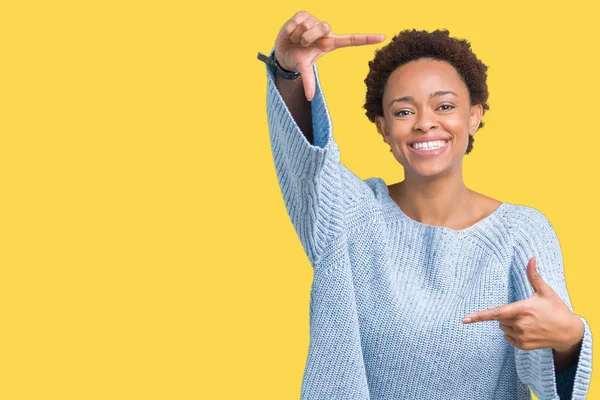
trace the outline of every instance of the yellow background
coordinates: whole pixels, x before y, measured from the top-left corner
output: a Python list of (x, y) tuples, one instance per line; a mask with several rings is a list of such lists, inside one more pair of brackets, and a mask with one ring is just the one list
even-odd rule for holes
[[(349, 2), (256, 2), (136, 1), (2, 1), (0, 10), (0, 399), (298, 399), (308, 346), (308, 311), (312, 271), (283, 206), (269, 146), (265, 107), (265, 65), (256, 59), (257, 52), (269, 53), (280, 27), (297, 11), (304, 8), (331, 25), (335, 33), (384, 33), (387, 41), (373, 46), (342, 49), (318, 59), (319, 71), (344, 163), (363, 179), (377, 175), (390, 183), (402, 180), (402, 170), (364, 114), (365, 78), (374, 50), (385, 45), (399, 30), (448, 28), (453, 36), (466, 37), (489, 69), (490, 112), (483, 117), (487, 126), (478, 132), (473, 153), (465, 157), (465, 182), (470, 188), (503, 201), (536, 207), (550, 219), (558, 234), (563, 251), (568, 289), (576, 312), (587, 318), (593, 332), (600, 315), (597, 309), (599, 200), (597, 186), (599, 137), (598, 10), (592, 1), (542, 2), (423, 1)], [(588, 399), (600, 399), (600, 392), (592, 385)]]

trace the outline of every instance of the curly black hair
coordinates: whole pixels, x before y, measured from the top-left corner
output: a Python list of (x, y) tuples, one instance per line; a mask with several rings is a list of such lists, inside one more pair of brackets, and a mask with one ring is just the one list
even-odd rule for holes
[[(383, 116), (382, 102), (385, 85), (392, 72), (407, 62), (423, 58), (445, 61), (452, 65), (457, 71), (468, 88), (471, 105), (482, 104), (484, 114), (488, 109), (487, 66), (482, 63), (471, 50), (471, 45), (467, 40), (449, 37), (449, 30), (437, 30), (431, 32), (413, 30), (404, 30), (392, 38), (391, 42), (384, 47), (376, 51), (374, 59), (369, 62), (370, 71), (364, 81), (367, 87), (366, 100), (365, 105), (366, 115), (371, 122), (375, 122), (375, 116)], [(474, 139), (470, 134), (466, 155), (472, 150)], [(485, 126), (481, 120), (479, 128)]]

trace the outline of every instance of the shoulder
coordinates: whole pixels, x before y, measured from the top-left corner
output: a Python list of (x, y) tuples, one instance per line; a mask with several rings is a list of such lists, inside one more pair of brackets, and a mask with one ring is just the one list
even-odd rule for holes
[(547, 217), (538, 209), (528, 206), (505, 203), (504, 213), (502, 214), (507, 223), (510, 228), (520, 230), (528, 230), (551, 227), (551, 225)]
[(377, 177), (372, 177), (364, 180), (364, 181), (370, 188), (375, 197), (378, 198), (384, 197), (389, 195), (389, 191), (387, 183), (381, 178)]
[(520, 205), (505, 203), (503, 210), (502, 216), (505, 221), (506, 227), (515, 247), (523, 248), (542, 247), (550, 246), (557, 243), (557, 237), (554, 227), (544, 213), (537, 209), (529, 206)]
[(372, 208), (374, 203), (380, 203), (384, 197), (386, 192), (386, 187), (384, 181), (380, 178), (368, 178), (364, 180), (357, 175), (343, 164), (339, 162), (339, 183), (342, 189), (338, 194), (341, 198), (338, 200), (344, 203), (349, 209)]

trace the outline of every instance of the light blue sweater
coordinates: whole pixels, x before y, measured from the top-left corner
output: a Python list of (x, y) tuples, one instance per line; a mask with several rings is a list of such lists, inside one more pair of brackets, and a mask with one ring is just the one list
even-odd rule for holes
[(507, 400), (530, 399), (530, 387), (539, 399), (585, 399), (590, 382), (592, 363), (592, 338), (589, 326), (584, 318), (585, 332), (578, 362), (566, 370), (555, 374), (552, 349), (521, 350), (506, 342), (497, 321), (463, 324), (462, 319), (467, 314), (528, 298), (534, 294), (525, 272), (529, 259), (536, 255), (538, 272), (572, 310), (564, 278), (562, 255), (555, 231), (544, 215), (534, 208), (504, 203), (495, 212), (466, 229), (458, 230), (420, 223), (406, 216), (389, 195), (386, 183), (380, 178), (360, 179), (340, 163), (338, 147), (332, 136), (332, 126), (315, 66), (317, 85), (312, 105), (314, 144), (309, 143), (295, 122), (276, 87), (274, 74), (268, 69), (267, 111), (271, 144), (278, 180), (289, 216), (314, 270), (310, 307), (310, 342), (301, 391), (302, 400), (482, 399)]

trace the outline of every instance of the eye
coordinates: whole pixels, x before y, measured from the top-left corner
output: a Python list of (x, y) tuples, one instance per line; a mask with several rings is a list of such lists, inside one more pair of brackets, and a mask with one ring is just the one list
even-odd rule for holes
[(393, 115), (397, 117), (405, 116), (410, 115), (411, 112), (407, 110), (397, 110)]
[(444, 104), (439, 107), (437, 107), (443, 111), (445, 111), (455, 108), (455, 106), (448, 104)]

